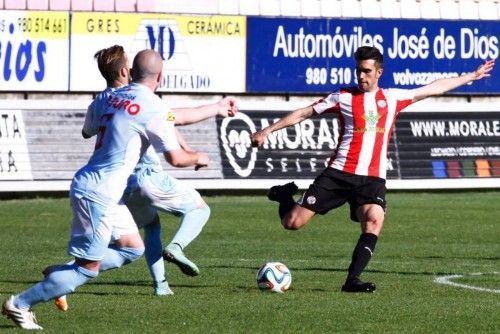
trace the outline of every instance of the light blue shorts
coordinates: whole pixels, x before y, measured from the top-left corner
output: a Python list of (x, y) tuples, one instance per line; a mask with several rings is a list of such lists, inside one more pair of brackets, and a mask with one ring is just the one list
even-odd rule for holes
[(184, 184), (175, 178), (170, 176), (159, 170), (148, 169), (144, 169), (129, 178), (128, 185), (124, 195), (124, 201), (129, 209), (136, 223), (140, 228), (153, 222), (158, 210), (178, 216), (181, 216), (190, 211), (198, 208), (203, 201), (198, 191)]
[(68, 246), (68, 253), (74, 257), (94, 261), (98, 261), (102, 260), (110, 242), (113, 239), (119, 239), (121, 235), (138, 233), (138, 229), (128, 209), (123, 203), (116, 204), (111, 204), (106, 206), (82, 197), (71, 196), (71, 205), (73, 212), (73, 217), (71, 229), (71, 237)]

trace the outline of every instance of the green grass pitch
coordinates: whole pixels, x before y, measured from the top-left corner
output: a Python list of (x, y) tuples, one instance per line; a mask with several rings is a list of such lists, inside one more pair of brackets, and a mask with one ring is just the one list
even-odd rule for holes
[[(373, 333), (500, 333), (500, 191), (433, 193), (419, 192), (389, 192), (385, 226), (373, 257), (362, 278), (377, 283), (377, 291), (373, 294), (348, 294), (340, 292), (352, 251), (359, 234), (359, 226), (349, 221), (347, 206), (323, 216), (317, 216), (301, 231), (285, 231), (278, 222), (276, 203), (268, 202), (264, 196), (205, 196), (212, 210), (211, 218), (200, 236), (186, 250), (186, 254), (200, 266), (201, 274), (196, 278), (184, 276), (177, 267), (167, 264), (167, 276), (175, 295), (166, 297), (154, 297), (144, 258), (120, 269), (106, 272), (68, 297), (70, 308), (67, 312), (58, 311), (52, 302), (36, 305), (34, 309), (45, 333)], [(69, 260), (66, 251), (71, 213), (67, 198), (6, 200), (0, 201), (0, 297), (2, 301), (41, 279), (41, 271), (45, 266)], [(281, 261), (291, 269), (293, 280), (291, 290), (282, 295), (259, 292), (255, 280), (256, 270), (266, 261)], [(168, 241), (178, 226), (178, 218), (162, 214), (164, 242)], [(0, 333), (23, 332), (2, 316), (0, 326)], [(460, 275), (450, 280), (463, 286), (438, 285), (434, 280), (439, 276)]]

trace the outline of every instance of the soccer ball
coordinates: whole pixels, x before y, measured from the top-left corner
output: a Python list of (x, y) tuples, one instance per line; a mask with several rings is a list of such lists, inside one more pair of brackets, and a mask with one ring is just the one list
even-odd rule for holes
[(282, 263), (277, 262), (269, 262), (260, 267), (257, 273), (256, 278), (259, 289), (263, 291), (267, 291), (279, 293), (283, 293), (289, 289), (292, 281), (291, 273), (287, 267)]

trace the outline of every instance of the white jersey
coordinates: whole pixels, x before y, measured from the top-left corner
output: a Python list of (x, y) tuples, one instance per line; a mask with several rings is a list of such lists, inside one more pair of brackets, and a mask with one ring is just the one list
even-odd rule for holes
[(118, 203), (126, 187), (128, 177), (133, 171), (140, 159), (151, 145), (157, 153), (180, 149), (175, 132), (173, 118), (167, 116), (166, 108), (159, 97), (152, 93), (149, 87), (134, 83), (130, 85), (104, 93), (99, 100), (93, 102), (93, 114), (98, 118), (97, 126), (88, 126), (84, 129), (89, 131), (88, 135), (97, 134), (95, 150), (87, 164), (76, 173), (72, 183), (71, 190), (72, 195), (79, 197), (84, 197), (105, 205), (111, 202)]
[(391, 133), (398, 113), (407, 106), (411, 104), (415, 95), (414, 90), (396, 89), (379, 89), (374, 92), (363, 92), (356, 87), (352, 87), (330, 94), (324, 99), (320, 100), (313, 105), (314, 110), (319, 114), (324, 113), (338, 113), (340, 124), (340, 135), (337, 149), (330, 159), (329, 166), (336, 169), (352, 174), (386, 178), (387, 158), (387, 149)]
[[(87, 136), (92, 137), (98, 133), (99, 124), (102, 114), (105, 110), (102, 104), (106, 104), (109, 97), (116, 89), (108, 86), (106, 89), (97, 95), (93, 102), (89, 105), (82, 130)], [(161, 162), (159, 156), (151, 145), (141, 157), (133, 173), (140, 173), (144, 169), (148, 169), (152, 168), (158, 170), (162, 170)], [(165, 107), (168, 120), (175, 120), (172, 112)]]

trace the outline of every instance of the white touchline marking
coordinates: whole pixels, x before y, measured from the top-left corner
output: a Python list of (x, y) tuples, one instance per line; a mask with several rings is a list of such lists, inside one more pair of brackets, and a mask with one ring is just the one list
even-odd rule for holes
[[(484, 274), (482, 273), (473, 273), (469, 274), (459, 274), (451, 275), (436, 277), (433, 281), (439, 284), (443, 284), (462, 288), (479, 291), (496, 293), (500, 293), (500, 289), (493, 289), (478, 287), (470, 285), (452, 282), (451, 279), (460, 278), (466, 276), (479, 276)], [(493, 274), (500, 274), (497, 272), (493, 272)]]

